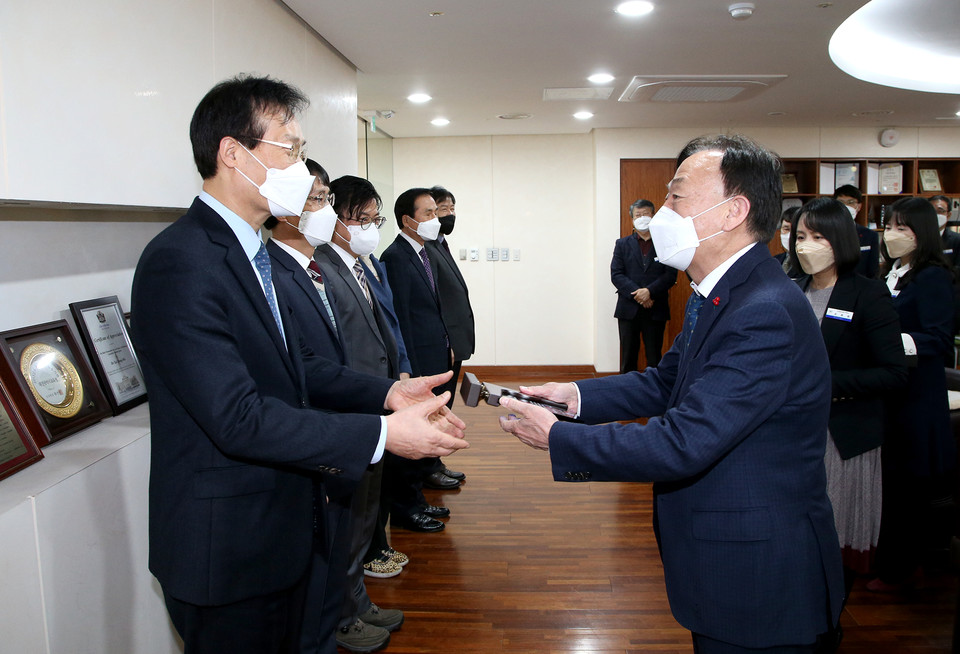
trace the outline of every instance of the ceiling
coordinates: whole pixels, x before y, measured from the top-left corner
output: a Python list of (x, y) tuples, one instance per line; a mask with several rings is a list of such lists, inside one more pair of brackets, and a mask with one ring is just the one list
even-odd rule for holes
[[(828, 57), (828, 42), (838, 26), (865, 3), (861, 0), (754, 0), (757, 9), (748, 20), (733, 20), (727, 10), (732, 0), (655, 0), (655, 10), (645, 17), (627, 18), (614, 12), (615, 0), (283, 0), (358, 69), (358, 98), (360, 113), (393, 110), (393, 117), (377, 117), (376, 127), (396, 137), (517, 134), (584, 133), (596, 128), (722, 125), (786, 127), (807, 126), (960, 126), (960, 95), (903, 90), (860, 81), (841, 71)], [(634, 75), (728, 75), (786, 75), (785, 79), (749, 99), (725, 102), (617, 102)], [(899, 0), (906, 11), (945, 12), (933, 41), (960, 44), (955, 0)], [(609, 100), (544, 101), (544, 89), (596, 87), (585, 79), (599, 70), (615, 75)], [(432, 101), (418, 106), (406, 99), (414, 91), (430, 94)], [(530, 113), (527, 120), (502, 120), (498, 114)], [(580, 110), (592, 111), (595, 117), (581, 121), (571, 115)], [(439, 128), (429, 122), (440, 115), (451, 122)], [(863, 57), (877, 56), (867, 45)]]

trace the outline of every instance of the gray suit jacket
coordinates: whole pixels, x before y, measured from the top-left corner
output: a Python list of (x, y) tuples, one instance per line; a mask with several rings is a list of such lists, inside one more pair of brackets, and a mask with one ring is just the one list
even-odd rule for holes
[(354, 277), (354, 273), (345, 263), (338, 253), (326, 244), (317, 248), (314, 258), (321, 270), (327, 292), (336, 299), (338, 324), (344, 349), (346, 365), (355, 370), (384, 377), (399, 378), (399, 361), (397, 345), (377, 299), (371, 288), (372, 309)]

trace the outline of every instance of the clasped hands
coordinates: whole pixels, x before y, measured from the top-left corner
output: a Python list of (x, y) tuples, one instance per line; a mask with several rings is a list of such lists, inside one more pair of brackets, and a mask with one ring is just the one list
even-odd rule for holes
[[(535, 449), (549, 450), (549, 432), (557, 418), (553, 413), (541, 407), (530, 404), (509, 396), (499, 397), (499, 404), (509, 410), (510, 414), (499, 418), (501, 428), (506, 432), (512, 434), (525, 444)], [(567, 404), (567, 413), (573, 417), (579, 413), (577, 389), (573, 383), (556, 383), (552, 382), (541, 386), (520, 386), (519, 390), (525, 394)]]
[(445, 392), (438, 396), (433, 395), (432, 389), (449, 382), (453, 370), (437, 375), (403, 379), (394, 383), (385, 397), (384, 408), (393, 412), (387, 416), (387, 433), (386, 450), (396, 455), (410, 459), (445, 456), (470, 446), (464, 438), (465, 423), (445, 406), (451, 393)]
[(639, 288), (631, 294), (634, 300), (644, 308), (651, 308), (653, 304), (653, 300), (649, 291), (647, 288)]

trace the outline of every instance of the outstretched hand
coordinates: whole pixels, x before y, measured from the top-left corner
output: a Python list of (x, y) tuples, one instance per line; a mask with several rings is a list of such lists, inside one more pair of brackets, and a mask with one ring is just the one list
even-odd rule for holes
[(469, 447), (469, 443), (463, 438), (464, 423), (444, 406), (450, 396), (449, 391), (437, 396), (430, 395), (428, 399), (401, 409), (386, 417), (387, 423), (387, 431), (386, 450), (398, 456), (410, 459), (446, 456), (458, 450)]
[(446, 383), (451, 379), (453, 372), (451, 370), (444, 373), (428, 376), (413, 377), (395, 382), (386, 396), (384, 405), (387, 410), (398, 411), (406, 407), (431, 399), (433, 395), (433, 389)]
[(511, 414), (499, 418), (500, 425), (503, 430), (516, 436), (521, 442), (535, 449), (549, 450), (549, 433), (552, 426), (557, 420), (556, 416), (548, 410), (505, 395), (499, 399), (500, 405), (510, 410)]

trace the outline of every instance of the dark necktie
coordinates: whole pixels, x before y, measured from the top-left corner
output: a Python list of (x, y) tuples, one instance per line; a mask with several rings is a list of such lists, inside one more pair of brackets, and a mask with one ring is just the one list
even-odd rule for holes
[(683, 330), (685, 334), (685, 348), (689, 346), (698, 318), (702, 306), (705, 298), (695, 291), (691, 295), (686, 306), (683, 326)]
[(260, 274), (263, 284), (263, 288), (265, 296), (279, 331), (283, 336), (283, 329), (272, 282), (272, 276), (270, 258), (265, 246), (262, 243), (254, 259), (254, 262)]
[(358, 258), (353, 267), (354, 273), (359, 283), (365, 297), (372, 310), (373, 306), (369, 285), (366, 280), (362, 265)]
[(432, 290), (436, 291), (435, 283), (430, 264), (430, 261), (427, 253), (425, 247), (421, 247), (420, 253), (420, 257), (424, 266), (429, 283)]
[(442, 247), (443, 247), (449, 256), (451, 253), (450, 248), (448, 244), (446, 239), (445, 238), (439, 241)]

